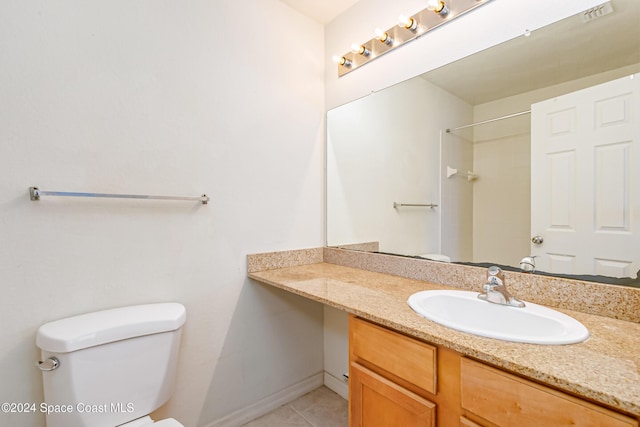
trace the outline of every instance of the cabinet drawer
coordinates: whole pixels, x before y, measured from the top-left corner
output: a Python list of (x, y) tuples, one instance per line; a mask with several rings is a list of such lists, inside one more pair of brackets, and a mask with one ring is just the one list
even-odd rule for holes
[(461, 362), (461, 399), (463, 408), (497, 425), (516, 425), (520, 427), (557, 426), (606, 427), (639, 427), (636, 420), (566, 394), (471, 360), (463, 358)]
[(436, 405), (356, 363), (352, 363), (350, 371), (350, 426), (369, 427), (410, 426), (435, 427), (436, 415)]
[(351, 351), (356, 360), (364, 360), (432, 394), (436, 394), (436, 362), (436, 347), (383, 328), (358, 318), (351, 316), (349, 328)]

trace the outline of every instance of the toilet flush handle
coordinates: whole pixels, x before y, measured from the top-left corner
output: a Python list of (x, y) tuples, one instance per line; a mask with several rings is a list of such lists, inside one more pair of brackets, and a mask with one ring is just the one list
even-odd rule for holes
[(50, 357), (44, 361), (40, 361), (36, 362), (36, 366), (42, 371), (52, 371), (58, 368), (60, 364), (59, 360), (55, 357)]

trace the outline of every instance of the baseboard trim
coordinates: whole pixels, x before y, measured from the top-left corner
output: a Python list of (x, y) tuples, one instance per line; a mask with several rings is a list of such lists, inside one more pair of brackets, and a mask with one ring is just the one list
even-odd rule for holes
[(348, 384), (346, 379), (337, 378), (329, 373), (325, 371), (324, 374), (324, 385), (328, 388), (335, 392), (346, 400), (348, 400)]
[(272, 411), (289, 402), (323, 385), (324, 383), (323, 373), (318, 373), (306, 379), (294, 384), (255, 403), (234, 412), (220, 419), (208, 424), (202, 427), (238, 427)]

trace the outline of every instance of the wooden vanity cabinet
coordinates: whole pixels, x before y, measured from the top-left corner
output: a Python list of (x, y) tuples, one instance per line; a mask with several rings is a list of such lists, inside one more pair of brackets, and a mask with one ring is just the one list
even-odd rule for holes
[(349, 344), (350, 370), (349, 379), (349, 425), (366, 427), (417, 426), (431, 427), (457, 425), (460, 415), (459, 398), (452, 397), (459, 393), (459, 354), (435, 346), (374, 324), (350, 315), (349, 322)]
[(457, 427), (567, 427), (571, 426), (590, 427), (639, 427), (638, 419), (627, 416), (576, 397), (465, 357), (454, 351), (419, 340), (350, 315), (349, 320), (349, 427)]

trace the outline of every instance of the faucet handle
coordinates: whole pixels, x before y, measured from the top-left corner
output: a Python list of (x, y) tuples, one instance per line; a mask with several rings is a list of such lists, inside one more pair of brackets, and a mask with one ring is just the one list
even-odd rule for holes
[(492, 266), (488, 268), (488, 277), (487, 282), (483, 287), (485, 293), (480, 293), (477, 298), (493, 303), (517, 307), (524, 307), (525, 303), (512, 296), (508, 291), (504, 283), (504, 276), (501, 268), (497, 266)]
[(503, 285), (504, 283), (504, 276), (502, 270), (502, 269), (497, 266), (492, 266), (488, 268), (488, 283), (492, 285)]

